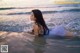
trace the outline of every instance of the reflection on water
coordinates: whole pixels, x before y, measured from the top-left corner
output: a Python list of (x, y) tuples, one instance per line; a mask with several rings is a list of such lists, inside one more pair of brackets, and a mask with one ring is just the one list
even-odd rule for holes
[(36, 37), (33, 35), (31, 35), (26, 32), (6, 32), (2, 31), (1, 33), (0, 31), (0, 36), (4, 37), (5, 35), (5, 38), (1, 40), (0, 38), (0, 46), (1, 44), (5, 44), (9, 45), (9, 53), (60, 53), (58, 52), (62, 53), (66, 53), (64, 52), (69, 53), (80, 53), (80, 37), (78, 40), (77, 38), (71, 39), (59, 39), (44, 37)]
[(35, 37), (33, 41), (34, 43), (35, 49), (34, 47), (34, 52), (37, 53), (44, 53), (46, 43), (46, 39), (43, 37)]
[(8, 35), (8, 33), (6, 32), (0, 32), (0, 45), (5, 44), (6, 44), (6, 35)]

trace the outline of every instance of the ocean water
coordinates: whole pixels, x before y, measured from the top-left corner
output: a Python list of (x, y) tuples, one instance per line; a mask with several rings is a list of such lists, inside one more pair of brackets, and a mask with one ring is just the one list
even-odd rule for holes
[[(66, 29), (73, 32), (77, 32), (78, 36), (80, 36), (80, 5), (78, 4), (74, 5), (60, 5), (56, 6), (50, 5), (47, 7), (46, 6), (40, 7), (42, 6), (38, 7), (22, 7), (6, 8), (0, 8), (0, 31), (15, 32), (26, 32), (31, 30), (32, 28), (32, 23), (30, 19), (31, 10), (34, 9), (40, 9), (42, 11), (44, 19), (46, 23), (49, 28), (54, 28), (57, 24), (58, 26), (60, 25), (64, 25), (62, 26), (66, 27)], [(40, 37), (41, 38), (36, 38), (36, 36), (33, 40), (32, 37), (33, 39), (32, 35), (31, 37), (26, 36), (28, 37), (25, 38), (30, 40), (25, 40), (26, 44), (27, 50), (25, 50), (26, 52), (33, 53), (34, 50), (34, 53), (60, 53), (58, 52), (63, 53), (80, 53), (80, 39), (60, 39), (46, 38), (48, 39), (44, 38)], [(25, 39), (24, 37), (23, 39)]]
[(56, 8), (52, 7), (35, 7), (33, 8), (29, 7), (31, 8), (27, 7), (23, 8), (19, 7), (13, 8), (0, 8), (0, 31), (19, 31), (17, 32), (24, 31), (29, 31), (27, 30), (32, 28), (32, 24), (30, 18), (31, 10), (34, 9), (40, 9), (42, 11), (44, 19), (45, 20), (48, 27), (50, 28), (54, 28), (54, 26), (59, 25), (64, 25), (68, 30), (73, 31), (77, 31), (79, 34), (80, 30), (80, 17), (79, 19), (80, 15), (80, 8), (78, 7), (66, 7), (62, 6), (64, 7), (54, 7)]

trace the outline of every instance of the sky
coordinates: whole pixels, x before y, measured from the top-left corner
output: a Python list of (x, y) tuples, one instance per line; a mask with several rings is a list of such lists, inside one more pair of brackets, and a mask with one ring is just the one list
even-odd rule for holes
[(44, 5), (49, 4), (53, 4), (58, 3), (56, 4), (61, 3), (65, 4), (67, 2), (71, 2), (69, 3), (73, 2), (71, 3), (76, 2), (80, 2), (80, 0), (15, 0), (17, 1), (13, 0), (0, 0), (0, 7), (19, 7), (24, 6), (22, 7), (27, 6), (31, 6), (38, 5), (42, 5), (46, 4)]

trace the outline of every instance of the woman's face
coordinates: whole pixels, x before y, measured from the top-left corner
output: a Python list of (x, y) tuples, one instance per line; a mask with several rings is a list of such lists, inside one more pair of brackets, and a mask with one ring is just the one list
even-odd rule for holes
[(35, 21), (36, 19), (32, 11), (31, 15), (30, 19), (32, 20), (30, 21)]

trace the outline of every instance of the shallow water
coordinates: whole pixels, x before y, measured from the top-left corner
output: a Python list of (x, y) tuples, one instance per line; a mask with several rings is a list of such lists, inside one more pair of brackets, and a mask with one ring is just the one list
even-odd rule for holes
[[(30, 20), (30, 14), (26, 14), (24, 13), (20, 14), (16, 14), (8, 15), (8, 13), (15, 13), (19, 11), (20, 12), (24, 11), (23, 12), (27, 9), (18, 10), (16, 9), (14, 10), (0, 11), (1, 12), (2, 12), (4, 13), (0, 14), (0, 31), (2, 31), (0, 34), (0, 36), (4, 37), (8, 37), (3, 39), (2, 39), (0, 43), (0, 45), (3, 44), (8, 44), (9, 46), (9, 52), (12, 53), (60, 53), (58, 52), (63, 53), (80, 53), (80, 39), (76, 38), (72, 39), (59, 39), (51, 38), (39, 37), (35, 37), (31, 35), (29, 35), (23, 32), (25, 32), (30, 31), (32, 28), (32, 22)], [(79, 33), (78, 34), (79, 37), (80, 35), (80, 11), (72, 11), (58, 12), (54, 13), (56, 12), (51, 12), (47, 11), (49, 12), (43, 13), (43, 15), (47, 25), (49, 28), (53, 28), (57, 25), (62, 25), (66, 27), (68, 31), (69, 30), (75, 32)]]
[[(0, 45), (5, 44), (7, 44), (9, 47), (9, 53), (60, 53), (58, 52), (63, 53), (80, 53), (80, 38), (65, 39), (58, 38), (54, 38), (42, 37), (37, 37), (33, 35), (31, 35), (26, 32), (7, 32), (1, 31), (3, 32), (0, 32)], [(2, 38), (1, 40), (1, 37), (5, 37), (6, 38)]]

